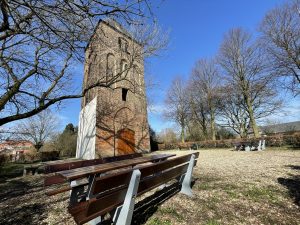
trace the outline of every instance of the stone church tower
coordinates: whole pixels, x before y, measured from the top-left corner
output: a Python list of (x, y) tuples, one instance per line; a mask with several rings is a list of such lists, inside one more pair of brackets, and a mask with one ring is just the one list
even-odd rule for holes
[(112, 20), (101, 20), (98, 25), (86, 49), (85, 59), (83, 89), (94, 87), (87, 91), (82, 101), (82, 109), (80, 114), (79, 131), (76, 156), (79, 158), (99, 158), (149, 151), (150, 147), (149, 130), (147, 116), (147, 106), (145, 93), (143, 47), (135, 40), (116, 22)]

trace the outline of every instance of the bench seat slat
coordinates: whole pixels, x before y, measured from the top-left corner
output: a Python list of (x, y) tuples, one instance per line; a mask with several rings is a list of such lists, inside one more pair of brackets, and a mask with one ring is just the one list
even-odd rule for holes
[(135, 165), (153, 161), (158, 160), (163, 160), (173, 156), (175, 156), (175, 154), (164, 154), (160, 155), (157, 155), (131, 159), (115, 162), (98, 165), (94, 166), (90, 166), (81, 168), (76, 168), (76, 169), (57, 172), (58, 175), (60, 175), (70, 181), (84, 177), (94, 174), (103, 173), (108, 171), (115, 170), (130, 166), (135, 166)]
[(142, 154), (140, 153), (133, 153), (135, 154), (123, 155), (112, 157), (107, 157), (102, 159), (82, 160), (74, 160), (67, 162), (64, 161), (54, 162), (45, 163), (45, 173), (52, 173), (61, 171), (74, 169), (77, 168), (90, 166), (100, 164), (118, 161), (128, 159), (132, 159), (140, 157), (142, 157)]

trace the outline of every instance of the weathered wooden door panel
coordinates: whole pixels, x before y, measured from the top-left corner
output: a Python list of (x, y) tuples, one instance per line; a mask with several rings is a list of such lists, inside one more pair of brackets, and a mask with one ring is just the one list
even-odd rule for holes
[(118, 155), (120, 155), (133, 154), (135, 151), (135, 132), (132, 130), (125, 128), (118, 131), (117, 140), (117, 149)]

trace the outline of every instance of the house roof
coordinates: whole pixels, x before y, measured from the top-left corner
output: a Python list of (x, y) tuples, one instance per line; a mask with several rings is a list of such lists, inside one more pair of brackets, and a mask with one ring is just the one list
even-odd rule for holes
[(27, 147), (32, 147), (33, 145), (34, 144), (30, 141), (26, 140), (7, 140), (0, 143), (0, 151), (2, 151), (6, 149), (12, 149), (18, 147), (16, 148)]

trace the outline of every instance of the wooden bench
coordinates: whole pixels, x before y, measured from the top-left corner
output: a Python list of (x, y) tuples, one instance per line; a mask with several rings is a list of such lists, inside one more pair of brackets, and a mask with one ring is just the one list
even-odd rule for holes
[(23, 176), (26, 176), (30, 173), (33, 175), (37, 174), (38, 169), (41, 167), (41, 164), (35, 164), (37, 165), (32, 165), (24, 166), (23, 172)]
[(115, 173), (102, 176), (94, 176), (90, 183), (90, 185), (87, 189), (85, 194), (81, 191), (78, 192), (80, 186), (73, 187), (71, 192), (78, 193), (76, 201), (75, 203), (74, 199), (70, 201), (69, 212), (74, 218), (77, 224), (83, 224), (92, 220), (92, 223), (99, 223), (104, 215), (108, 213), (113, 214), (113, 220), (115, 224), (120, 225), (122, 224), (129, 225), (131, 222), (136, 197), (170, 181), (175, 179), (182, 184), (181, 193), (192, 196), (191, 184), (193, 167), (195, 166), (199, 153), (194, 153), (161, 161), (146, 165), (138, 165), (133, 168)]
[[(54, 173), (70, 183), (71, 189), (69, 212), (74, 218), (77, 224), (82, 224), (90, 221), (95, 224), (99, 222), (101, 217), (108, 213), (114, 214), (114, 220), (116, 224), (124, 224), (129, 225), (131, 220), (134, 207), (134, 198), (152, 189), (177, 178), (182, 185), (181, 192), (188, 195), (192, 195), (191, 187), (192, 171), (198, 157), (199, 153), (196, 153), (187, 155), (173, 158), (176, 155), (166, 154), (142, 157), (85, 167), (82, 167), (64, 171), (59, 171)], [(81, 183), (82, 178), (87, 181)]]
[[(71, 190), (71, 186), (77, 186), (79, 182), (79, 184), (87, 184), (94, 174), (104, 173), (111, 170), (116, 169), (120, 169), (123, 167), (131, 167), (142, 163), (153, 162), (157, 161), (164, 160), (170, 157), (175, 156), (175, 154), (164, 154), (146, 157), (142, 157), (142, 154), (137, 153), (124, 156), (118, 156), (113, 159), (111, 157), (103, 159), (83, 160), (79, 160), (67, 162), (63, 161), (57, 162), (51, 162), (46, 164), (44, 169), (46, 174), (51, 173), (49, 176), (45, 177), (44, 182), (44, 187), (52, 186), (55, 185), (54, 189), (46, 192), (48, 196), (54, 195)], [(116, 162), (114, 164), (110, 163), (105, 166), (105, 164), (112, 161)], [(65, 184), (62, 187), (61, 184)], [(55, 186), (59, 185), (59, 187)]]

